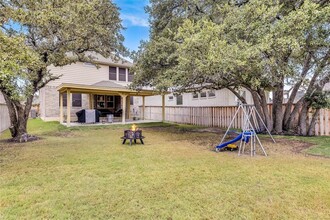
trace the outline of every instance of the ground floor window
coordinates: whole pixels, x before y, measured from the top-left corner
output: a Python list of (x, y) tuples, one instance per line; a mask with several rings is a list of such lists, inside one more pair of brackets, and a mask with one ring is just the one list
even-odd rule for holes
[(82, 94), (80, 93), (73, 93), (72, 96), (72, 106), (75, 107), (82, 107)]
[(106, 96), (106, 102), (107, 100), (106, 106), (109, 108), (114, 108), (114, 96)]
[[(82, 94), (78, 93), (72, 93), (72, 106), (75, 107), (82, 107)], [(67, 93), (62, 93), (64, 94), (61, 94), (63, 98), (63, 107), (67, 107)], [(60, 99), (59, 101), (59, 106), (60, 104)]]
[[(67, 94), (65, 93), (59, 95), (62, 95), (63, 99), (63, 107), (66, 107), (67, 105)], [(60, 99), (59, 101), (59, 106), (60, 104)]]

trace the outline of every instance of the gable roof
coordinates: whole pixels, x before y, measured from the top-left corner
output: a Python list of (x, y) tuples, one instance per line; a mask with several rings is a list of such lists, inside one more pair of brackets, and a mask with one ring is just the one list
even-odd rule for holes
[(111, 81), (101, 81), (99, 82), (98, 82), (94, 84), (90, 85), (92, 86), (99, 87), (112, 88), (127, 89), (127, 87), (113, 82)]

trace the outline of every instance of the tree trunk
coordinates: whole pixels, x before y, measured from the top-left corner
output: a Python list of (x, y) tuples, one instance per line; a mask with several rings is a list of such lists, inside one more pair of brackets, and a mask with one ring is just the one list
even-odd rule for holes
[(310, 65), (312, 57), (312, 53), (308, 53), (306, 58), (304, 64), (300, 77), (301, 77), (299, 81), (295, 84), (293, 88), (287, 103), (286, 104), (285, 110), (283, 118), (283, 129), (287, 131), (290, 130), (290, 125), (292, 117), (291, 116), (291, 110), (295, 99), (300, 87), (302, 84), (310, 68)]
[(11, 135), (14, 141), (21, 141), (21, 137), (25, 134), (27, 134), (27, 122), (29, 117), (29, 113), (31, 108), (33, 99), (33, 95), (29, 96), (26, 101), (25, 105), (22, 104), (18, 101), (11, 99), (7, 94), (3, 94), (4, 97), (8, 108), (11, 125), (9, 129), (11, 133)]
[(308, 102), (304, 101), (302, 105), (302, 106), (299, 117), (298, 128), (299, 126), (298, 133), (299, 135), (306, 136), (307, 134), (307, 118), (308, 114), (309, 104)]
[(309, 127), (307, 135), (310, 136), (316, 135), (315, 134), (315, 128), (316, 122), (320, 112), (320, 109), (316, 109), (316, 111), (314, 113), (310, 124)]
[[(265, 123), (265, 118), (261, 103), (261, 101), (259, 95), (256, 91), (252, 90), (249, 90), (251, 93), (254, 103), (255, 107), (261, 118), (261, 121), (262, 119)], [(259, 118), (258, 116), (257, 119), (259, 126), (261, 130), (261, 132), (265, 131), (265, 128)]]
[(299, 111), (300, 113), (301, 107), (304, 101), (304, 97), (302, 97), (295, 105), (291, 113), (290, 114), (289, 118), (287, 120), (286, 125), (285, 123), (284, 127), (286, 131), (292, 130), (296, 130), (296, 127), (294, 126), (298, 125), (296, 123), (294, 124), (295, 121), (294, 120), (298, 115)]
[(243, 104), (247, 104), (246, 99), (242, 96), (234, 89), (230, 87), (227, 87), (227, 89), (231, 91)]
[(283, 129), (282, 130), (283, 120), (283, 104), (284, 86), (282, 82), (277, 88), (273, 95), (273, 131), (278, 134), (282, 133)]

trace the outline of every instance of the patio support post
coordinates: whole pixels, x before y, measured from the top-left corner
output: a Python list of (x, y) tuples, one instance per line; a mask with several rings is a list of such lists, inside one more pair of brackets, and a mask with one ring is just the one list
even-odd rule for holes
[(165, 122), (165, 96), (166, 95), (162, 94), (162, 122)]
[(126, 119), (130, 119), (130, 96), (127, 96), (126, 99)]
[(122, 123), (125, 124), (126, 122), (126, 99), (127, 95), (121, 94), (120, 94), (122, 101)]
[(142, 96), (142, 120), (145, 120), (145, 96)]
[(89, 94), (89, 109), (94, 109), (93, 106), (93, 101), (94, 103), (93, 98), (93, 94)]
[(70, 127), (71, 117), (71, 93), (69, 89), (67, 91), (67, 122), (66, 120), (67, 124), (67, 127)]
[(60, 122), (62, 125), (63, 121), (63, 95), (60, 91), (59, 95), (60, 97)]

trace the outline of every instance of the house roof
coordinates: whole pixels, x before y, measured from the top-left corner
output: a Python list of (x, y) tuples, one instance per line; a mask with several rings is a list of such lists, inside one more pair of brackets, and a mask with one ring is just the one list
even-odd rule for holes
[(327, 83), (324, 88), (325, 91), (330, 91), (330, 83)]
[(69, 92), (72, 93), (96, 94), (105, 95), (118, 95), (139, 96), (150, 96), (159, 95), (159, 93), (153, 90), (148, 90), (144, 89), (140, 90), (133, 90), (119, 84), (109, 81), (101, 81), (99, 82), (91, 85), (77, 84), (67, 83), (63, 83), (57, 87), (57, 90), (61, 93)]
[(94, 86), (101, 87), (110, 88), (118, 88), (123, 89), (128, 88), (124, 86), (113, 82), (111, 81), (101, 81), (99, 82), (98, 82), (94, 84), (91, 85)]
[(98, 64), (111, 65), (109, 66), (114, 65), (121, 67), (126, 67), (128, 68), (133, 66), (133, 63), (121, 57), (117, 57), (117, 59), (112, 58), (110, 57), (106, 58), (101, 55), (97, 53), (92, 52), (88, 52), (87, 51), (86, 56), (91, 56), (96, 61), (94, 62)]

